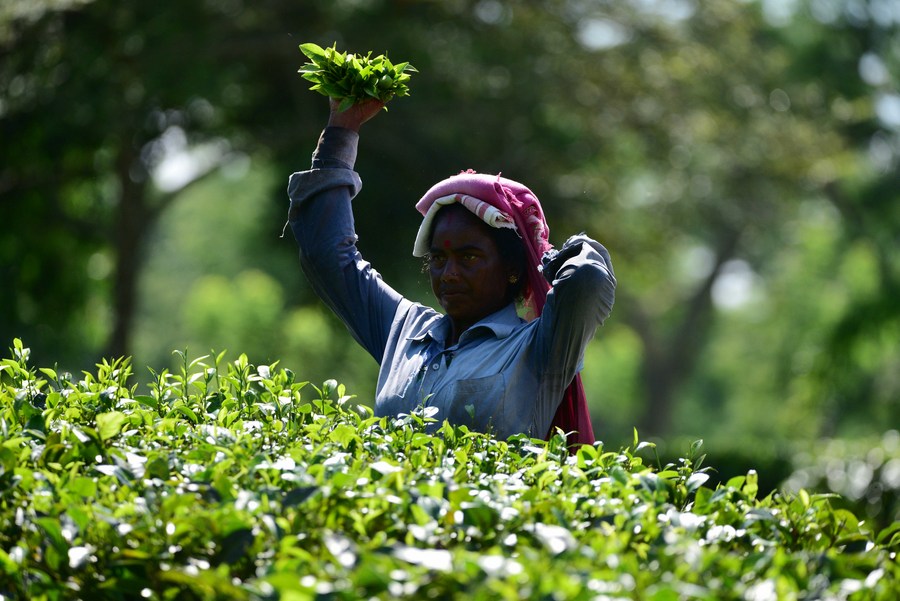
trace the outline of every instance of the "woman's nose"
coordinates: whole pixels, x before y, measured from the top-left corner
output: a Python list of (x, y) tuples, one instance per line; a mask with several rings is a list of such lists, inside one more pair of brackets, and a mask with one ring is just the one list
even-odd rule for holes
[(448, 258), (441, 273), (441, 279), (445, 281), (457, 279), (459, 276), (458, 263), (452, 259)]

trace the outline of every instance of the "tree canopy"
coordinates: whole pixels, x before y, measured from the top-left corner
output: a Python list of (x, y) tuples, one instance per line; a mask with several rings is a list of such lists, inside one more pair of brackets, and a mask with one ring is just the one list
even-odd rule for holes
[(0, 336), (24, 338), (38, 358), (80, 369), (104, 356), (167, 351), (186, 345), (250, 345), (269, 360), (300, 361), (318, 370), (354, 371), (364, 394), (374, 368), (351, 349), (349, 340), (320, 310), (297, 270), (291, 241), (278, 239), (285, 208), (284, 183), (289, 172), (305, 168), (328, 107), (298, 74), (304, 41), (361, 52), (385, 52), (418, 68), (410, 94), (365, 127), (357, 167), (366, 185), (355, 207), (363, 252), (402, 292), (428, 300), (416, 263), (407, 259), (418, 218), (411, 205), (432, 183), (464, 168), (498, 172), (528, 184), (544, 203), (555, 244), (583, 229), (610, 247), (620, 282), (615, 312), (586, 356), (585, 379), (599, 433), (629, 432), (635, 423), (648, 435), (690, 432), (702, 436), (868, 433), (900, 420), (897, 231), (900, 41), (897, 10), (885, 2), (590, 2), (585, 0), (404, 2), (336, 0), (330, 3), (163, 0), (151, 4), (72, 0), (9, 3), (0, 16), (0, 198), (7, 209), (0, 238)]

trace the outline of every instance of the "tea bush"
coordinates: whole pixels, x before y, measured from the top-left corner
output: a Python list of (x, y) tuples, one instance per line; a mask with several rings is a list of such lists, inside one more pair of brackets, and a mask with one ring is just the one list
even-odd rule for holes
[(106, 361), (81, 377), (28, 365), (28, 350), (17, 339), (10, 358), (3, 360), (0, 400), (0, 597), (18, 599), (338, 599), (383, 598), (517, 599), (895, 599), (898, 594), (900, 524), (872, 533), (848, 510), (836, 508), (830, 495), (772, 493), (760, 499), (757, 476), (753, 471), (710, 489), (697, 442), (675, 463), (655, 465), (652, 445), (636, 440), (633, 447), (610, 451), (599, 442), (570, 454), (562, 434), (547, 442), (520, 436), (504, 441), (432, 421), (427, 410), (393, 419), (379, 418), (352, 402), (341, 385), (329, 380), (320, 387), (298, 380), (287, 368), (251, 365), (245, 356), (227, 363), (222, 355), (183, 361), (180, 373), (158, 372), (146, 392), (136, 390), (129, 360)]
[[(816, 440), (736, 440), (725, 442), (720, 439), (708, 447), (708, 454), (715, 457), (714, 468), (706, 472), (710, 477), (706, 485), (712, 487), (725, 483), (732, 477), (746, 473), (749, 465), (758, 471), (759, 494), (764, 496), (777, 489), (796, 494), (801, 488), (810, 493), (836, 493), (831, 498), (832, 507), (847, 509), (865, 521), (867, 530), (880, 531), (900, 520), (900, 432), (890, 428), (881, 434), (855, 438), (823, 438)], [(674, 461), (690, 443), (690, 439), (669, 438), (658, 442), (657, 453), (665, 460)]]

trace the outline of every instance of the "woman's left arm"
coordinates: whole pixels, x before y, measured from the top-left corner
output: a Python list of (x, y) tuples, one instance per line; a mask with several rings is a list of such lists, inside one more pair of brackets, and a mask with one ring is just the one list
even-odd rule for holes
[(609, 317), (614, 303), (616, 282), (611, 259), (608, 251), (603, 245), (585, 235), (571, 236), (559, 250), (552, 250), (545, 254), (542, 263), (544, 276), (551, 285), (539, 325), (539, 336), (540, 346), (538, 355), (543, 361), (545, 372), (564, 379), (566, 386), (580, 368), (585, 348), (599, 327)]

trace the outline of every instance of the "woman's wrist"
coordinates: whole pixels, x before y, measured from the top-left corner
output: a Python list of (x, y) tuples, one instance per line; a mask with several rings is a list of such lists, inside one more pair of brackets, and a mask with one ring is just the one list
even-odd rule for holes
[(353, 130), (339, 126), (329, 125), (322, 131), (315, 151), (313, 155), (312, 168), (341, 168), (352, 169), (356, 159), (359, 134)]
[(347, 111), (341, 112), (332, 111), (329, 116), (328, 122), (325, 128), (340, 128), (349, 130), (359, 134), (361, 124), (357, 119), (353, 119), (346, 115)]

